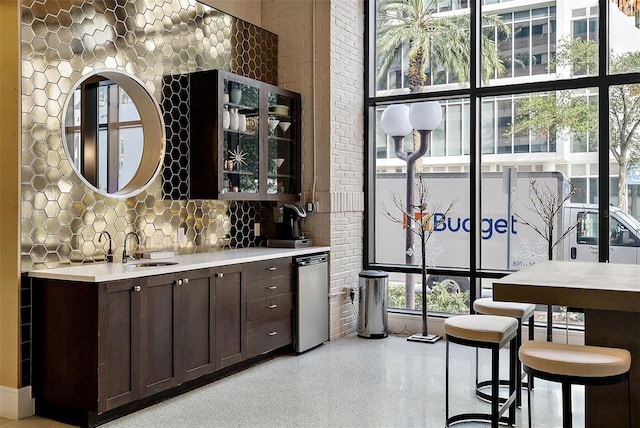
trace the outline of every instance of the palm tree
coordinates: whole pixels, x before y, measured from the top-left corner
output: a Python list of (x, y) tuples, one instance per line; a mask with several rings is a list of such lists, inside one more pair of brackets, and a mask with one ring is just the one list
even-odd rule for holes
[[(425, 85), (428, 70), (434, 71), (439, 65), (461, 83), (469, 80), (470, 66), (470, 21), (468, 12), (443, 16), (434, 15), (437, 10), (438, 0), (377, 0), (377, 11), (376, 52), (381, 61), (377, 76), (378, 82), (385, 78), (396, 56), (404, 45), (408, 45), (408, 83), (411, 92), (417, 92)], [(481, 59), (482, 75), (485, 82), (490, 76), (503, 74), (505, 68), (503, 62), (495, 46), (495, 42), (484, 31), (481, 38)], [(506, 37), (510, 34), (510, 28), (496, 15), (483, 15), (483, 25), (495, 28)]]
[[(378, 82), (385, 78), (397, 55), (402, 52), (403, 46), (408, 45), (408, 80), (410, 92), (419, 92), (427, 81), (427, 72), (435, 70), (440, 66), (459, 82), (469, 81), (470, 69), (470, 21), (468, 13), (449, 14), (445, 16), (435, 16), (439, 0), (377, 0), (376, 33), (376, 54), (382, 60), (377, 75)], [(483, 80), (487, 81), (490, 76), (503, 74), (505, 67), (493, 41), (484, 31), (481, 40), (482, 59), (481, 63)], [(412, 275), (408, 273), (405, 285), (405, 307), (411, 309), (415, 308), (415, 287)], [(485, 15), (483, 19), (483, 23), (508, 36), (511, 30), (496, 15)], [(406, 265), (414, 265), (414, 242), (412, 233), (407, 233), (405, 261)], [(413, 171), (413, 165), (409, 165), (413, 158), (399, 148), (395, 150), (398, 158), (407, 160), (407, 171)], [(413, 139), (415, 147), (422, 147), (419, 136), (414, 132)], [(411, 201), (407, 200), (407, 210), (411, 211)], [(413, 182), (408, 177), (407, 188)], [(423, 284), (423, 294), (427, 285)]]

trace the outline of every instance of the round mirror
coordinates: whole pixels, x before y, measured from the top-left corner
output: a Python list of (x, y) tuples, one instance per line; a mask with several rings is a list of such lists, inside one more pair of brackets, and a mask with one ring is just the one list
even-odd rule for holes
[(65, 151), (72, 166), (85, 183), (99, 193), (106, 196), (127, 197), (139, 193), (149, 186), (162, 167), (165, 144), (165, 131), (159, 106), (153, 97), (137, 78), (118, 71), (96, 71), (84, 76), (76, 85), (68, 97), (63, 113)]

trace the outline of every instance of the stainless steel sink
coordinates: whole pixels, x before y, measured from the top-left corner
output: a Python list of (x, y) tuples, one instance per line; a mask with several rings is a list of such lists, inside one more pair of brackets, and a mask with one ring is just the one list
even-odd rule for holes
[(131, 263), (127, 264), (127, 266), (136, 267), (157, 267), (168, 266), (177, 265), (178, 263), (179, 262), (169, 261), (151, 261), (147, 262), (139, 262)]

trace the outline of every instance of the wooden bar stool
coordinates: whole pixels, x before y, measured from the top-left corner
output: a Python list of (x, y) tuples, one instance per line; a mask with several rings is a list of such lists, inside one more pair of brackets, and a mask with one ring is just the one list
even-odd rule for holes
[[(516, 319), (510, 317), (491, 315), (460, 315), (451, 317), (445, 320), (444, 327), (446, 338), (445, 409), (446, 415), (446, 427), (459, 422), (485, 421), (491, 423), (492, 428), (497, 428), (499, 423), (515, 424), (516, 378), (519, 374), (516, 371), (517, 350), (516, 341), (518, 323)], [(449, 413), (449, 370), (450, 366), (449, 349), (450, 343), (481, 348), (490, 349), (492, 362), (491, 377), (491, 413), (463, 413), (452, 416)], [(510, 347), (509, 356), (509, 396), (502, 401), (499, 397), (499, 357), (500, 351), (507, 343)], [(508, 416), (503, 415), (508, 409)]]
[[(533, 316), (535, 309), (535, 305), (527, 303), (520, 303), (495, 301), (491, 298), (481, 298), (474, 301), (474, 310), (477, 314), (507, 316), (517, 319), (518, 325), (516, 339), (518, 349), (522, 343), (522, 329), (524, 321), (528, 321), (528, 334), (529, 340), (533, 340), (534, 336)], [(485, 400), (489, 401), (492, 397), (481, 389), (491, 386), (491, 380), (480, 381), (478, 374), (478, 349), (476, 349), (476, 395)], [(522, 380), (525, 375), (522, 371), (520, 360), (516, 360), (516, 373), (520, 374), (516, 379), (516, 404), (521, 407), (522, 399), (522, 393), (521, 388), (528, 385), (523, 384)], [(499, 384), (504, 386), (509, 384), (508, 380), (504, 379), (499, 381)]]
[[(627, 381), (629, 405), (629, 426), (631, 426), (631, 416), (629, 371), (631, 363), (631, 355), (629, 351), (624, 349), (595, 346), (575, 345), (547, 342), (530, 341), (521, 345), (519, 349), (519, 357), (529, 378), (536, 377), (547, 380), (562, 383), (563, 428), (572, 428), (571, 391), (571, 385), (607, 385)], [(528, 387), (528, 423), (531, 428), (531, 391)]]

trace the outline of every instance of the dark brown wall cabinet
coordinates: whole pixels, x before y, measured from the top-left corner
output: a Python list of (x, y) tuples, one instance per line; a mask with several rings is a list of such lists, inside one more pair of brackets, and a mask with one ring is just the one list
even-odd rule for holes
[(220, 70), (212, 70), (189, 74), (190, 100), (190, 198), (197, 199), (295, 201), (300, 199), (301, 186), (300, 173), (301, 139), (301, 95), (269, 84)]
[(158, 394), (264, 353), (292, 345), (292, 307), (291, 258), (273, 260), (94, 284), (82, 282), (33, 279), (34, 335), (33, 393), (36, 400), (36, 414), (87, 425), (100, 420), (100, 415)]

